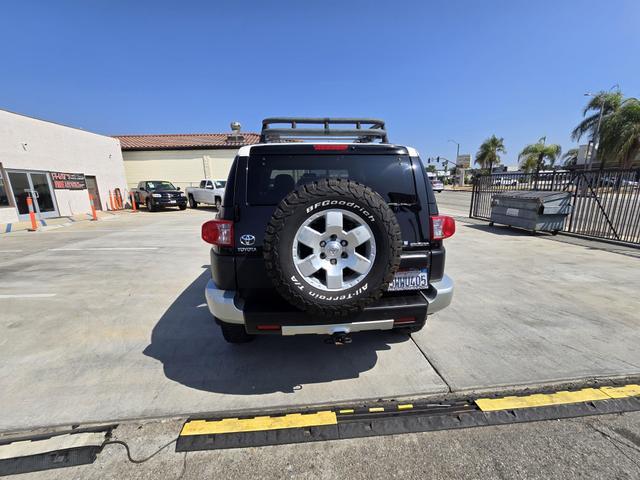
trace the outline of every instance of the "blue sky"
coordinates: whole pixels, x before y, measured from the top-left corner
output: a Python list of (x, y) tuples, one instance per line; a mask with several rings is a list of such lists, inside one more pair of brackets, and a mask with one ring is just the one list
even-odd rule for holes
[(620, 85), (627, 96), (640, 96), (640, 2), (636, 0), (544, 0), (360, 1), (146, 1), (54, 1), (5, 0), (0, 17), (0, 107), (105, 134), (227, 132), (230, 120), (240, 120), (245, 131), (258, 131), (262, 117), (278, 115), (371, 116), (386, 119), (392, 141), (417, 146), (423, 157), (440, 155), (451, 158), (456, 154), (452, 138), (461, 143), (461, 153), (475, 153), (482, 140), (493, 133), (504, 137), (508, 152), (504, 163), (514, 163), (522, 146), (543, 136), (567, 149), (572, 146), (568, 133), (580, 119), (580, 111), (586, 100), (582, 93)]

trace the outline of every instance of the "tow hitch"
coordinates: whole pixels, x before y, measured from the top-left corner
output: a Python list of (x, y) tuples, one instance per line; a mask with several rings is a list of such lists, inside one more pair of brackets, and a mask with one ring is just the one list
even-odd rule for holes
[(352, 343), (352, 338), (349, 332), (335, 332), (329, 337), (325, 339), (325, 343), (340, 346)]

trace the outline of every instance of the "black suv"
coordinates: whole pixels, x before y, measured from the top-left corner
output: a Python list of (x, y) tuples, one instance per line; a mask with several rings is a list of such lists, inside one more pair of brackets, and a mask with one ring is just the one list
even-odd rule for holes
[(142, 181), (138, 183), (138, 187), (132, 190), (137, 209), (141, 205), (145, 205), (150, 213), (160, 208), (171, 207), (179, 207), (180, 210), (185, 210), (187, 205), (187, 199), (185, 193), (181, 191), (179, 187), (175, 187), (172, 183), (167, 181), (154, 180), (152, 181)]
[[(424, 327), (427, 316), (449, 305), (453, 294), (453, 282), (444, 274), (445, 254), (443, 239), (454, 234), (455, 224), (452, 218), (439, 215), (434, 194), (423, 163), (414, 149), (388, 143), (384, 122), (369, 119), (294, 118), (264, 119), (260, 144), (241, 148), (232, 165), (222, 206), (217, 218), (202, 225), (202, 238), (211, 245), (211, 278), (206, 289), (207, 303), (228, 342), (237, 343), (250, 340), (254, 334), (331, 334), (336, 342), (348, 342), (350, 333), (355, 331), (402, 329), (414, 333)], [(301, 142), (305, 138), (350, 139), (351, 143)]]

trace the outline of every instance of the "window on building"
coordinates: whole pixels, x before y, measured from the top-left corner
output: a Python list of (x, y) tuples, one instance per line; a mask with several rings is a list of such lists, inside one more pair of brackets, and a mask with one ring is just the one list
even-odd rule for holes
[(5, 183), (5, 181), (3, 177), (2, 172), (0, 172), (0, 207), (6, 207), (10, 206), (9, 200), (9, 196), (8, 187)]

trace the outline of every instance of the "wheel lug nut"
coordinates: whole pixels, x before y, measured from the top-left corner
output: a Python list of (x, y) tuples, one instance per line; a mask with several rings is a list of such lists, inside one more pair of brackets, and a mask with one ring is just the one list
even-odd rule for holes
[(323, 252), (324, 253), (320, 253), (320, 257), (321, 259), (325, 259), (326, 258), (326, 254)]
[(341, 256), (343, 257), (341, 258), (348, 258), (348, 254), (345, 252), (343, 252)]
[(331, 259), (330, 261), (332, 265), (336, 265), (337, 264), (337, 260), (335, 259)]
[(323, 248), (326, 246), (326, 242), (325, 241), (321, 241), (320, 243), (320, 247), (324, 247)]
[(332, 236), (330, 237), (332, 241), (334, 241), (338, 238), (337, 237), (334, 233), (334, 235), (330, 235)]
[(348, 242), (346, 240), (342, 240), (341, 243), (341, 244), (343, 247), (348, 245)]

